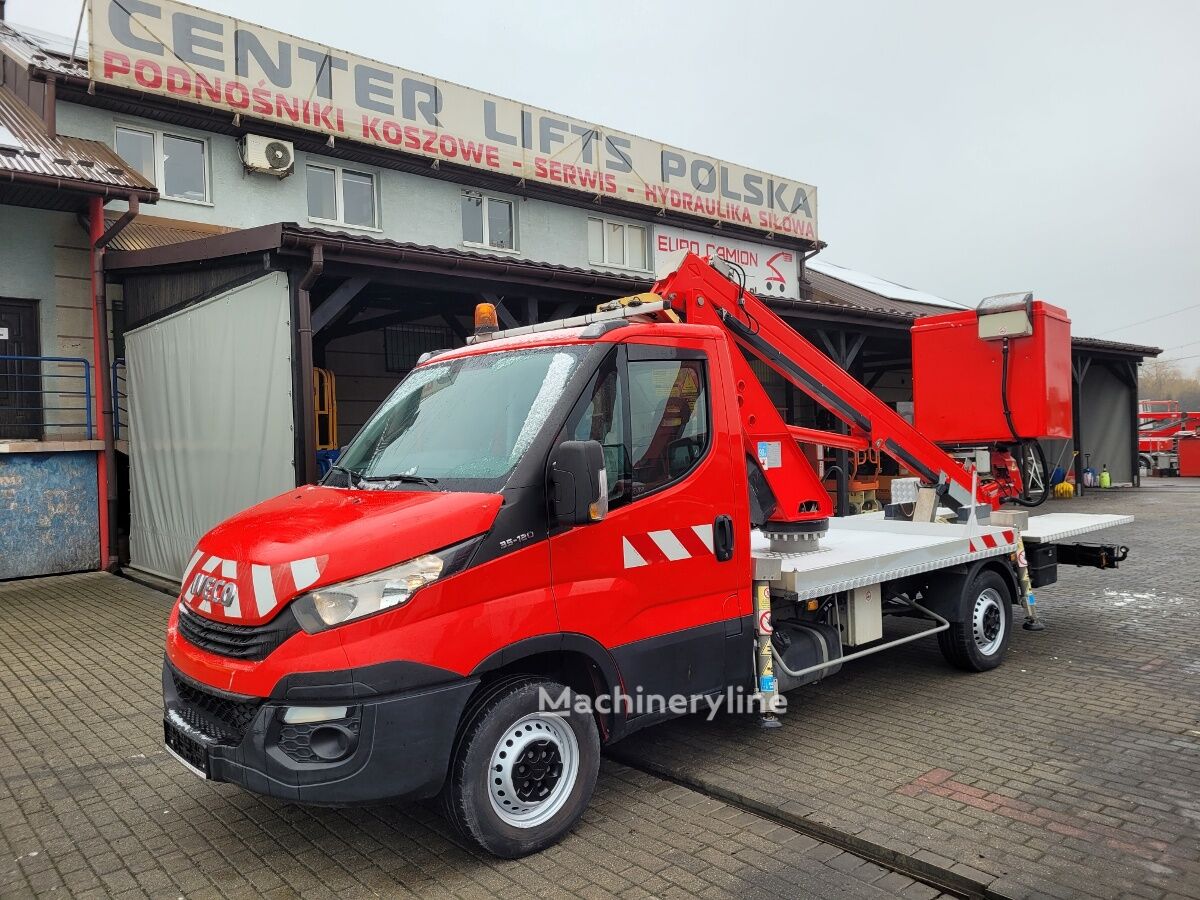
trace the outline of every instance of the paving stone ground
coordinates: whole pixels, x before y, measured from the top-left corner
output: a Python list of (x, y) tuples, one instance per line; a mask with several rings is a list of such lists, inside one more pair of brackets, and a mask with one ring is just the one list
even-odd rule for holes
[(521, 861), (499, 861), (456, 844), (430, 805), (385, 805), (340, 810), (304, 808), (258, 797), (231, 786), (204, 783), (162, 752), (160, 677), (163, 634), (170, 598), (113, 575), (89, 574), (0, 584), (0, 896), (189, 897), (441, 897), (474, 898), (539, 896), (620, 897), (934, 897), (937, 891), (773, 822), (608, 760), (591, 807), (580, 827), (559, 846)]
[[(835, 679), (793, 693), (785, 728), (765, 733), (745, 718), (687, 719), (645, 731), (617, 747), (634, 768), (606, 760), (593, 806), (576, 832), (552, 851), (522, 861), (501, 862), (457, 845), (431, 807), (390, 805), (338, 810), (296, 807), (197, 780), (161, 751), (159, 667), (167, 597), (122, 579), (94, 574), (0, 584), (0, 897), (42, 895), (247, 897), (252, 896), (626, 896), (933, 897), (935, 890), (771, 821), (780, 818), (812, 823), (986, 884), (999, 896), (1200, 897), (1200, 541), (1195, 536), (1200, 490), (1176, 481), (1140, 492), (1097, 493), (1054, 510), (1132, 511), (1140, 521), (1113, 534), (1134, 552), (1118, 572), (1062, 569), (1062, 583), (1039, 591), (1047, 632), (1016, 632), (1007, 665), (992, 673), (970, 676), (945, 667), (933, 642), (919, 642), (848, 665)], [(775, 812), (768, 819), (640, 771), (658, 767), (706, 791)]]
[(1060, 582), (1037, 592), (1047, 631), (1015, 632), (1006, 664), (991, 673), (965, 674), (947, 668), (934, 641), (920, 641), (849, 664), (831, 680), (792, 693), (785, 728), (764, 732), (740, 718), (678, 720), (641, 733), (618, 746), (622, 757), (704, 787), (780, 810), (971, 877), (1006, 896), (1200, 897), (1200, 517), (1200, 482), (1172, 479), (1135, 491), (1092, 492), (1087, 498), (1051, 504), (1051, 511), (1130, 512), (1139, 521), (1104, 534), (1133, 548), (1129, 559), (1118, 571), (1060, 568)]

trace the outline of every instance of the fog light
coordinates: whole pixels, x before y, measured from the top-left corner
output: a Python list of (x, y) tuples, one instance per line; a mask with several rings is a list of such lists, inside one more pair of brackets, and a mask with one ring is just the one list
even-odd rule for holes
[(284, 713), (283, 721), (288, 724), (308, 724), (343, 719), (347, 716), (347, 707), (310, 707), (296, 706), (287, 708)]
[(327, 761), (334, 761), (346, 756), (352, 745), (354, 738), (350, 731), (344, 727), (333, 725), (321, 725), (314, 729), (310, 736), (309, 744), (311, 752), (318, 757)]

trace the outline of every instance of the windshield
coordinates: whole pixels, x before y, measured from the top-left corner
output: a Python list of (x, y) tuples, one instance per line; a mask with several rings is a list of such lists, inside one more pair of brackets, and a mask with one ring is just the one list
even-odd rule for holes
[(587, 348), (553, 347), (490, 353), (426, 365), (411, 372), (379, 408), (341, 456), (328, 484), (366, 488), (498, 491), (542, 427)]

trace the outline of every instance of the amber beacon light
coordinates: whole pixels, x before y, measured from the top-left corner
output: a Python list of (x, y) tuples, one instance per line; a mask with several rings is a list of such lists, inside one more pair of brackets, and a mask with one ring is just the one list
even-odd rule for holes
[(495, 333), (498, 328), (498, 321), (496, 308), (494, 304), (485, 302), (476, 304), (474, 318), (474, 330), (476, 335), (489, 335)]

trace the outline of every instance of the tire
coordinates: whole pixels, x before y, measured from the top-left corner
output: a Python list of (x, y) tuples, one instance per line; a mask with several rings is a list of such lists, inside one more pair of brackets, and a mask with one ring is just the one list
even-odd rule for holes
[[(596, 722), (591, 715), (574, 711), (574, 694), (559, 683), (540, 679), (520, 679), (500, 685), (468, 714), (456, 745), (442, 799), (444, 813), (464, 838), (500, 858), (518, 858), (548, 848), (562, 839), (578, 821), (590, 801), (599, 771), (600, 747)], [(557, 699), (563, 691), (572, 701), (568, 712), (545, 712), (538, 706), (540, 689)]]
[(980, 672), (993, 669), (1000, 665), (1007, 650), (1013, 623), (1012, 600), (1009, 585), (999, 573), (984, 568), (964, 588), (958, 600), (957, 621), (951, 621), (950, 628), (938, 634), (939, 646), (946, 660), (956, 667), (967, 671)]

